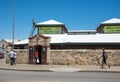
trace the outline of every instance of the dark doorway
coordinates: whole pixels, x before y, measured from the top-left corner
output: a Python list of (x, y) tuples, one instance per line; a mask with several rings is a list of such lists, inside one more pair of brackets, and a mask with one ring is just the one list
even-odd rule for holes
[(35, 46), (35, 50), (39, 51), (38, 52), (38, 56), (39, 62), (38, 64), (42, 64), (42, 52), (43, 54), (42, 50), (42, 46), (38, 45), (39, 46)]

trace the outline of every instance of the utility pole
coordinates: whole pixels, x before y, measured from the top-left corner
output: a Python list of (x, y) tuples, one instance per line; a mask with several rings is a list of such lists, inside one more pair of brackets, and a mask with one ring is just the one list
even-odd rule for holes
[(12, 49), (14, 49), (14, 0), (12, 0)]

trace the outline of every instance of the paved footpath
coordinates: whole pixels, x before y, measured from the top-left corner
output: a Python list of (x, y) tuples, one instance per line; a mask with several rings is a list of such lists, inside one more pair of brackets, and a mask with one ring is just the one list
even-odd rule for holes
[(110, 70), (106, 65), (102, 70), (100, 67), (101, 66), (83, 66), (79, 65), (75, 66), (61, 65), (39, 65), (25, 64), (17, 64), (12, 66), (8, 64), (0, 64), (0, 69), (3, 70), (9, 70), (24, 71), (41, 71), (46, 72), (44, 71), (57, 72), (116, 72), (120, 73), (120, 66), (111, 66)]

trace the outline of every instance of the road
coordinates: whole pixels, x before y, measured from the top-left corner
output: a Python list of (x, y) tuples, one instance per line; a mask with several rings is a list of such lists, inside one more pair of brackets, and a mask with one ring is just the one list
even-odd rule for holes
[(4, 70), (0, 70), (0, 82), (120, 82), (120, 73), (103, 73), (101, 72), (102, 73), (98, 72), (40, 72), (24, 71), (16, 71)]

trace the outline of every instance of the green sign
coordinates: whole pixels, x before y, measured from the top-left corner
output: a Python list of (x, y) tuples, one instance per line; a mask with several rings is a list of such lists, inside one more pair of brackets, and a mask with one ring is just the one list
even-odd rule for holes
[(120, 26), (104, 26), (104, 33), (120, 33)]
[(61, 34), (61, 27), (39, 27), (38, 30), (39, 34)]

